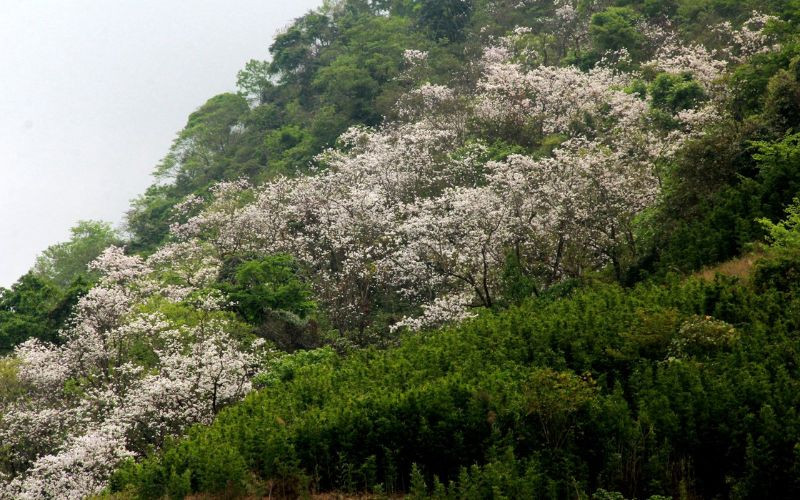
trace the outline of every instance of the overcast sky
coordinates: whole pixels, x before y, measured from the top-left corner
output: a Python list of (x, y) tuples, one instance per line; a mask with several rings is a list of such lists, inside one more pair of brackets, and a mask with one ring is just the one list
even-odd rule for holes
[(31, 0), (2, 0), (0, 19), (0, 286), (8, 286), (31, 267), (36, 255), (51, 244), (68, 239), (70, 227), (80, 219), (100, 219), (119, 224), (130, 200), (142, 192), (151, 181), (150, 174), (191, 112), (217, 93), (235, 90), (235, 75), (249, 59), (264, 59), (275, 32), (316, 5), (322, 0)]

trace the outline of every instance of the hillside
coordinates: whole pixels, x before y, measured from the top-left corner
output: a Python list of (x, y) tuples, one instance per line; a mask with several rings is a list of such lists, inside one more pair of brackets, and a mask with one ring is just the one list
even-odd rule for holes
[(293, 22), (271, 45), (268, 61), (250, 61), (238, 75), (239, 91), (213, 97), (195, 111), (154, 173), (154, 184), (132, 203), (122, 235), (103, 222), (82, 221), (70, 241), (51, 246), (10, 290), (0, 290), (0, 476), (1, 498), (301, 497), (314, 494), (459, 498), (796, 498), (800, 492), (800, 371), (800, 3), (782, 1), (594, 0), (333, 0)]
[(625, 498), (682, 497), (791, 498), (799, 492), (797, 445), (800, 433), (798, 378), (798, 300), (796, 292), (765, 290), (764, 274), (752, 288), (723, 277), (710, 283), (693, 280), (624, 290), (614, 285), (588, 284), (562, 298), (541, 298), (498, 314), (485, 314), (458, 327), (409, 337), (397, 349), (360, 351), (343, 359), (326, 349), (285, 358), (257, 383), (262, 389), (222, 412), (211, 427), (192, 428), (188, 438), (168, 446), (162, 455), (123, 468), (112, 480), (113, 489), (136, 492), (141, 498), (178, 497), (193, 491), (243, 495), (294, 497), (308, 491), (411, 493), (411, 497), (460, 498), (607, 498), (599, 490), (623, 492)]

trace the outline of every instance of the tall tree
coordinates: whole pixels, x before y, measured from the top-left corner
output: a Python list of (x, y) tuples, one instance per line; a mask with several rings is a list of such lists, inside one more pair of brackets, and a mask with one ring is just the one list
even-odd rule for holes
[(87, 272), (87, 265), (108, 247), (120, 243), (120, 237), (108, 222), (87, 220), (81, 221), (71, 229), (71, 237), (68, 241), (50, 246), (37, 258), (34, 268), (35, 274), (51, 281), (61, 287), (67, 287), (80, 275)]

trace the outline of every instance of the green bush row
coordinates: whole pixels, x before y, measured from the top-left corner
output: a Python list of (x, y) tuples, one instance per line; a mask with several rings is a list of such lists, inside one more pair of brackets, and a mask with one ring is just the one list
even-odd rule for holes
[(636, 498), (659, 495), (796, 497), (800, 490), (800, 297), (794, 288), (779, 290), (769, 287), (769, 263), (752, 286), (719, 276), (713, 282), (669, 280), (663, 285), (641, 285), (631, 290), (596, 282), (557, 300), (539, 299), (501, 313), (487, 313), (459, 327), (406, 337), (398, 349), (359, 351), (343, 358), (328, 350), (285, 356), (259, 392), (222, 412), (211, 427), (197, 427), (161, 452), (138, 462), (129, 462), (113, 477), (112, 489), (151, 498), (169, 495), (178, 498), (190, 492), (241, 494), (257, 492), (291, 496), (317, 491), (393, 493), (426, 490), (426, 494), (465, 497), (569, 497), (601, 489)]

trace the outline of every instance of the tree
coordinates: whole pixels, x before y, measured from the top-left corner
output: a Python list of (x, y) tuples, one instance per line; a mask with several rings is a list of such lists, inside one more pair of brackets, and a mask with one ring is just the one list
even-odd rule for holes
[(635, 24), (640, 16), (636, 11), (627, 7), (609, 7), (609, 8), (592, 16), (589, 30), (594, 46), (595, 56), (600, 57), (607, 52), (615, 52), (625, 48), (635, 60), (641, 57), (643, 53), (645, 39)]
[(132, 200), (131, 207), (126, 214), (125, 229), (130, 235), (130, 246), (132, 250), (137, 251), (151, 250), (164, 241), (169, 232), (173, 206), (180, 200), (179, 196), (174, 194), (173, 186), (161, 184), (153, 184), (143, 194)]
[(274, 314), (291, 314), (300, 319), (306, 318), (315, 307), (308, 286), (297, 277), (298, 269), (292, 258), (286, 255), (277, 255), (243, 263), (237, 269), (233, 283), (225, 287), (229, 297), (236, 303), (236, 308), (246, 320), (254, 324), (259, 324)]
[(245, 68), (239, 71), (237, 75), (237, 87), (242, 94), (248, 98), (248, 100), (257, 104), (264, 104), (267, 99), (268, 93), (274, 86), (273, 80), (268, 62), (255, 60), (253, 59), (246, 63)]
[[(102, 490), (112, 469), (123, 459), (162, 443), (196, 423), (209, 423), (222, 406), (242, 397), (251, 388), (250, 379), (264, 363), (263, 341), (253, 341), (231, 314), (221, 310), (224, 303), (217, 290), (208, 287), (208, 277), (216, 277), (215, 260), (204, 255), (204, 248), (187, 243), (163, 247), (147, 259), (126, 255), (120, 247), (108, 247), (90, 266), (100, 274), (99, 283), (79, 299), (71, 322), (60, 334), (60, 345), (31, 338), (15, 348), (17, 380), (27, 388), (23, 396), (6, 400), (1, 408), (0, 439), (3, 443), (0, 470), (4, 474), (0, 496), (80, 498)], [(17, 293), (14, 309), (22, 310), (39, 297)], [(33, 276), (23, 284), (34, 292), (43, 290)]]
[(335, 106), (338, 111), (356, 121), (371, 124), (376, 124), (378, 119), (371, 104), (379, 88), (378, 82), (373, 79), (368, 70), (360, 65), (356, 56), (339, 56), (335, 61), (318, 72), (313, 82), (314, 86), (324, 97), (325, 102)]
[(419, 5), (418, 22), (421, 27), (428, 32), (430, 37), (435, 40), (444, 40), (448, 42), (456, 42), (462, 40), (464, 36), (463, 30), (469, 22), (473, 9), (473, 0), (422, 0)]
[(59, 316), (58, 321), (50, 315), (60, 306), (63, 295), (59, 287), (47, 279), (30, 272), (23, 276), (9, 289), (0, 289), (0, 355), (8, 353), (17, 345), (32, 338), (48, 341), (57, 341), (58, 330), (66, 318)]
[(86, 273), (88, 264), (96, 258), (106, 248), (120, 242), (120, 237), (110, 224), (106, 222), (89, 220), (80, 222), (70, 230), (72, 235), (69, 241), (51, 246), (44, 251), (37, 259), (33, 269), (34, 273), (53, 282), (62, 288), (66, 288), (80, 275)]
[(800, 190), (800, 176), (797, 171), (797, 166), (800, 161), (800, 132), (786, 135), (777, 141), (771, 142), (760, 141), (753, 145), (758, 149), (752, 156), (758, 163), (758, 179), (764, 215), (773, 220), (780, 218), (786, 206), (790, 204)]
[(319, 53), (321, 48), (329, 45), (332, 32), (330, 19), (323, 14), (312, 12), (296, 20), (285, 32), (278, 35), (269, 49), (272, 56), (272, 61), (269, 67), (270, 73), (287, 82), (307, 83), (315, 71), (318, 63), (316, 57)]
[(273, 255), (239, 264), (231, 281), (223, 283), (221, 287), (233, 304), (231, 308), (240, 314), (249, 324), (253, 325), (256, 334), (274, 343), (280, 348), (290, 352), (300, 348), (310, 348), (318, 345), (318, 339), (314, 337), (316, 325), (309, 316), (317, 309), (309, 285), (299, 277), (300, 268), (289, 255)]
[(197, 188), (207, 185), (209, 178), (215, 176), (218, 157), (225, 154), (233, 145), (241, 132), (238, 128), (244, 115), (250, 110), (247, 101), (241, 94), (225, 93), (212, 98), (190, 115), (187, 124), (172, 144), (169, 152), (156, 169), (155, 177), (162, 180), (174, 179), (177, 187), (183, 194), (187, 194)]
[(780, 71), (771, 78), (768, 83), (764, 106), (764, 115), (767, 121), (773, 125), (777, 130), (796, 129), (800, 124), (800, 83), (797, 78), (800, 74), (800, 57), (793, 60), (788, 71), (784, 70)]
[(680, 75), (662, 73), (658, 75), (650, 86), (649, 92), (652, 97), (654, 106), (674, 114), (684, 110), (696, 107), (706, 95), (699, 83), (693, 79), (692, 75), (687, 73)]
[(315, 150), (314, 138), (306, 129), (293, 125), (287, 125), (267, 133), (264, 138), (264, 147), (270, 166), (270, 170), (275, 174), (293, 174), (304, 169), (312, 157)]

